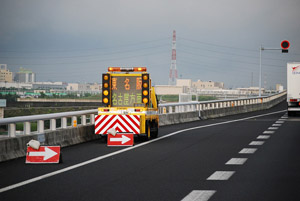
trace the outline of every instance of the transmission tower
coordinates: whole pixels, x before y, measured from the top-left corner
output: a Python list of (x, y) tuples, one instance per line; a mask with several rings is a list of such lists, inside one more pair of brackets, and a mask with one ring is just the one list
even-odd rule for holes
[(172, 48), (172, 58), (171, 62), (169, 78), (169, 83), (167, 84), (172, 85), (176, 85), (176, 79), (178, 78), (176, 64), (176, 32), (177, 31), (173, 30)]

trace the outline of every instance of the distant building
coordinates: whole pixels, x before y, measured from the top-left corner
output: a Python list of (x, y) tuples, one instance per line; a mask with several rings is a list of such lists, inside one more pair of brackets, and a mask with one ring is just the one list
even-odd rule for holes
[(33, 89), (46, 90), (51, 90), (49, 89), (56, 90), (66, 90), (67, 86), (67, 83), (61, 82), (36, 82), (32, 84), (33, 88)]
[(176, 82), (176, 86), (178, 86), (189, 87), (189, 89), (192, 85), (192, 80), (190, 79), (177, 79)]
[(79, 83), (68, 83), (67, 87), (67, 91), (78, 91), (79, 87)]
[(95, 94), (96, 93), (100, 93), (101, 87), (101, 85), (97, 83), (89, 84), (91, 83), (68, 83), (67, 87), (67, 91), (70, 91), (82, 93), (91, 93)]
[[(237, 89), (241, 95), (242, 94), (255, 95), (259, 94), (259, 87), (251, 87), (247, 88), (237, 88)], [(264, 93), (265, 91), (265, 89), (263, 88), (261, 88), (261, 92)]]
[(276, 91), (278, 92), (282, 92), (283, 90), (283, 85), (279, 84), (276, 84)]
[(199, 80), (195, 82), (192, 82), (192, 87), (193, 87), (197, 89), (224, 89), (224, 83), (222, 82), (205, 81), (204, 81)]
[(0, 82), (13, 82), (12, 76), (13, 78), (13, 73), (8, 70), (7, 68), (7, 64), (0, 64)]
[(28, 83), (32, 83), (36, 82), (36, 77), (35, 73), (34, 73), (30, 70), (20, 67), (20, 68), (19, 72), (16, 73), (14, 78), (15, 82)]
[(155, 89), (156, 94), (161, 95), (177, 95), (183, 93), (183, 88), (182, 86), (178, 86), (164, 85), (157, 85), (156, 84)]
[(0, 87), (6, 88), (10, 88), (25, 89), (32, 89), (32, 84), (28, 83), (20, 83), (8, 82), (10, 83), (6, 82), (0, 82)]

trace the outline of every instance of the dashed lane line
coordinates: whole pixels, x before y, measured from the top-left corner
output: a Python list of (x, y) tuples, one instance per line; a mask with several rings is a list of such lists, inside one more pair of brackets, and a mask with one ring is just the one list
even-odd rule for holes
[(282, 111), (278, 111), (259, 115), (233, 120), (222, 122), (206, 125), (189, 128), (173, 132), (169, 134), (163, 136), (143, 143), (114, 152), (85, 161), (65, 168), (52, 172), (21, 182), (5, 187), (0, 189), (0, 193), (20, 187), (41, 180), (60, 174), (74, 169), (94, 163), (107, 158), (113, 156), (132, 150), (161, 140), (170, 137), (187, 131), (216, 126), (226, 124), (243, 121), (251, 119), (256, 118), (267, 116), (284, 112), (286, 112), (286, 110), (280, 110)]
[(264, 131), (263, 134), (274, 134), (276, 132), (274, 131)]
[(185, 197), (180, 201), (206, 201), (210, 199), (216, 191), (214, 190), (194, 190)]
[(243, 165), (247, 160), (247, 158), (232, 158), (227, 162), (224, 164), (228, 165)]
[(259, 146), (264, 144), (264, 141), (252, 141), (249, 145)]
[(270, 137), (270, 135), (260, 135), (256, 138), (259, 139), (269, 139)]
[(208, 180), (227, 180), (236, 172), (234, 171), (218, 171), (214, 172), (211, 176), (206, 179)]
[(257, 148), (244, 148), (238, 153), (241, 154), (254, 154), (257, 150)]

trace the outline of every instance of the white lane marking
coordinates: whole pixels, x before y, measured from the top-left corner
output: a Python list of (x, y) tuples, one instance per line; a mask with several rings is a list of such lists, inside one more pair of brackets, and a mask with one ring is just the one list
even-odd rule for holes
[(248, 145), (256, 145), (254, 146), (259, 145), (257, 146), (262, 145), (264, 144), (264, 141), (253, 141)]
[(274, 124), (271, 126), (276, 127), (278, 127), (282, 125), (280, 124)]
[(228, 165), (243, 165), (247, 160), (247, 158), (232, 158), (227, 162), (224, 164)]
[(0, 193), (19, 187), (25, 185), (53, 176), (72, 170), (92, 163), (105, 159), (109, 157), (113, 156), (132, 150), (155, 142), (187, 131), (193, 130), (210, 127), (220, 125), (232, 123), (251, 119), (270, 115), (281, 113), (287, 110), (280, 110), (282, 111), (272, 112), (270, 113), (253, 116), (240, 119), (233, 120), (217, 123), (206, 125), (189, 128), (177, 131), (149, 141), (130, 147), (114, 152), (88, 160), (89, 161), (82, 162), (78, 164), (74, 165), (49, 173), (21, 182), (5, 187), (0, 189)]
[(234, 171), (218, 171), (214, 172), (211, 176), (206, 179), (208, 180), (227, 180), (236, 172)]
[(193, 191), (189, 193), (186, 197), (185, 197), (180, 201), (208, 201), (213, 195), (216, 191), (214, 190), (193, 190)]
[(272, 130), (277, 130), (279, 128), (277, 127), (270, 127), (267, 129)]
[(256, 138), (259, 139), (269, 139), (270, 137), (270, 135), (260, 135)]
[(257, 148), (245, 148), (243, 149), (238, 153), (243, 154), (252, 154), (256, 152)]
[(274, 134), (276, 132), (274, 131), (264, 131), (263, 134)]
[(277, 119), (280, 121), (286, 121), (288, 119)]
[(285, 116), (280, 117), (286, 119), (289, 117)]
[(283, 121), (277, 121), (274, 123), (279, 124), (283, 124), (285, 122)]

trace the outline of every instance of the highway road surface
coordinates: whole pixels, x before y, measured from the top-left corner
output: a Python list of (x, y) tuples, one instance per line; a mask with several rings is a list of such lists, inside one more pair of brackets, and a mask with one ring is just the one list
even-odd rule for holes
[(157, 201), (162, 200), (239, 201), (292, 201), (300, 200), (300, 117), (287, 117), (286, 102), (268, 110), (220, 118), (161, 127), (159, 131), (159, 138), (146, 142), (138, 140), (133, 147), (107, 147), (104, 141), (98, 140), (62, 149), (63, 155), (63, 164), (39, 165), (25, 164), (25, 157), (0, 163), (0, 201), (17, 200), (37, 200), (41, 201), (52, 200), (114, 200), (150, 200)]

